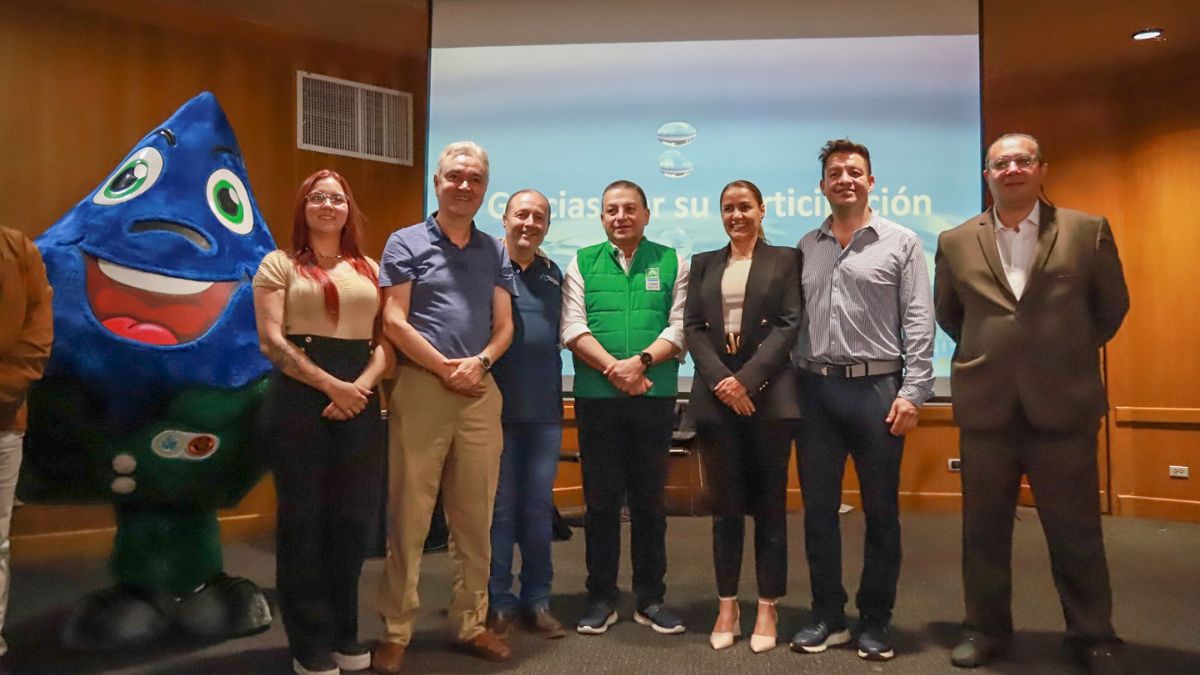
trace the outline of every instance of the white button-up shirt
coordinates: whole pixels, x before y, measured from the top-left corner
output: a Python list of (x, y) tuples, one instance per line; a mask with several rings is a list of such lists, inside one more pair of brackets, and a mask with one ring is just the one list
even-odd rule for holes
[(1040, 202), (1035, 202), (1032, 211), (1014, 228), (1005, 227), (1001, 222), (997, 212), (993, 208), (993, 215), (997, 246), (1007, 280), (1016, 297), (1020, 299), (1025, 288), (1037, 252), (1040, 214)]
[[(585, 287), (576, 256), (572, 258), (564, 274), (561, 326), (561, 338), (563, 346), (568, 346), (581, 335), (591, 333), (588, 323), (584, 299)], [(687, 261), (676, 252), (678, 269), (672, 292), (672, 306), (669, 313), (668, 324), (658, 337), (671, 343), (682, 351), (678, 357), (682, 362), (684, 346), (683, 316), (689, 269)], [(633, 256), (627, 259), (616, 245), (612, 246), (618, 252), (617, 259), (627, 274)]]

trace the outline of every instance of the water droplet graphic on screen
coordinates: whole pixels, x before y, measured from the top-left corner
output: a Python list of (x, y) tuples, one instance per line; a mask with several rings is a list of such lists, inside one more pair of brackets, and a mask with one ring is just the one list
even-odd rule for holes
[(657, 137), (659, 141), (666, 145), (673, 146), (681, 146), (686, 145), (694, 141), (697, 135), (697, 131), (695, 127), (689, 123), (680, 121), (663, 123), (657, 130)]
[(677, 150), (667, 150), (662, 153), (659, 158), (658, 165), (660, 172), (665, 176), (669, 178), (681, 178), (690, 175), (694, 169), (693, 163), (681, 152)]
[(681, 227), (673, 227), (654, 234), (654, 241), (663, 244), (672, 248), (680, 255), (687, 259), (695, 252), (694, 240), (691, 234), (685, 229)]

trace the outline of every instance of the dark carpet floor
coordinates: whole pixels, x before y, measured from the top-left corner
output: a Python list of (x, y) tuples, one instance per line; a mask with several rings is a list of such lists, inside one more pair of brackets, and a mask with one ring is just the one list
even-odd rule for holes
[[(621, 621), (602, 637), (571, 635), (558, 641), (543, 641), (523, 632), (513, 636), (514, 660), (503, 664), (491, 664), (452, 649), (444, 613), (449, 595), (450, 559), (444, 552), (426, 555), (421, 587), (423, 607), (405, 670), (414, 673), (673, 673), (776, 672), (921, 674), (959, 672), (947, 663), (962, 611), (960, 564), (960, 520), (957, 515), (907, 514), (903, 516), (905, 557), (893, 627), (898, 657), (883, 664), (863, 662), (852, 649), (835, 648), (818, 655), (798, 655), (782, 646), (768, 653), (752, 655), (744, 639), (730, 649), (715, 654), (706, 640), (716, 611), (708, 518), (670, 518), (668, 529), (668, 602), (688, 621), (689, 631), (681, 636), (661, 636), (631, 622), (632, 598), (625, 593), (620, 606)], [(278, 618), (269, 631), (247, 638), (205, 645), (175, 642), (128, 652), (84, 654), (65, 651), (57, 643), (60, 627), (75, 599), (108, 583), (103, 560), (15, 567), (6, 635), (11, 651), (0, 663), (9, 673), (171, 673), (204, 675), (290, 672), (285, 637)], [(1104, 524), (1115, 594), (1115, 623), (1136, 671), (1150, 675), (1200, 674), (1200, 524), (1106, 517)], [(979, 671), (1025, 675), (1079, 672), (1060, 639), (1063, 621), (1049, 570), (1049, 562), (1036, 512), (1022, 508), (1014, 539), (1014, 612), (1018, 633), (1007, 658)], [(556, 572), (553, 610), (566, 623), (575, 620), (585, 601), (582, 530), (576, 530), (573, 540), (554, 544)], [(789, 595), (780, 603), (780, 633), (785, 639), (806, 620), (809, 599), (800, 514), (789, 517), (791, 560)], [(260, 583), (274, 603), (273, 540), (266, 538), (226, 547), (226, 570)], [(860, 511), (843, 516), (847, 587), (852, 599), (861, 563), (863, 519)], [(364, 641), (377, 637), (381, 626), (373, 611), (382, 561), (368, 561), (361, 585), (361, 631)], [(743, 628), (753, 628), (754, 597), (752, 556), (748, 551), (743, 573)], [(627, 558), (621, 584), (627, 589), (629, 574)]]

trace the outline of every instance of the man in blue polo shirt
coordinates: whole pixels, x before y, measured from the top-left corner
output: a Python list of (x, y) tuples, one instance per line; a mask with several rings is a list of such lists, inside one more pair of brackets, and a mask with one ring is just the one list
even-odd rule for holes
[[(562, 270), (539, 249), (548, 229), (551, 209), (545, 196), (534, 190), (520, 190), (510, 197), (504, 213), (505, 245), (516, 276), (518, 295), (514, 300), (514, 332), (512, 345), (492, 371), (504, 398), (503, 415), (504, 448), (492, 524), (492, 556), (489, 589), (489, 626), (499, 634), (507, 634), (518, 615), (524, 627), (545, 638), (565, 637), (564, 626), (549, 613), (552, 574), (551, 547), (554, 506), (552, 494), (562, 442), (561, 361), (558, 334), (561, 306)], [(519, 546), (521, 554), (520, 599), (513, 594), (513, 546)]]
[(490, 552), (490, 526), (502, 452), (501, 395), (488, 370), (507, 348), (513, 333), (511, 296), (516, 295), (512, 269), (500, 242), (476, 229), (472, 219), (482, 204), (488, 180), (487, 152), (472, 142), (457, 142), (444, 148), (433, 180), (439, 209), (424, 222), (393, 232), (380, 259), (379, 280), (384, 296), (383, 320), (385, 334), (403, 355), (389, 407), (389, 551), (378, 604), (386, 630), (371, 664), (377, 673), (399, 673), (420, 604), (417, 591), (422, 547), (440, 489), (453, 542), (454, 590), (448, 617), (458, 643), (482, 658), (499, 661), (512, 657), (506, 641), (485, 629)]

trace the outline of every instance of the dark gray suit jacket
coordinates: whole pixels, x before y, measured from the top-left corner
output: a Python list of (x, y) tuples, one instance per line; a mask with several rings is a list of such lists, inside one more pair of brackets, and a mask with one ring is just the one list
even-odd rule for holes
[(713, 394), (713, 387), (732, 374), (747, 388), (756, 406), (755, 416), (764, 419), (796, 419), (800, 417), (796, 376), (789, 360), (789, 354), (795, 343), (803, 309), (799, 279), (800, 253), (796, 248), (773, 246), (758, 240), (748, 277), (742, 317), (740, 353), (732, 356), (725, 353), (724, 318), (721, 283), (729, 253), (729, 247), (696, 255), (692, 258), (684, 317), (686, 343), (696, 366), (690, 401), (690, 411), (697, 424), (719, 424), (726, 422), (728, 408)]
[(1017, 299), (1007, 281), (997, 247), (994, 221), (990, 210), (938, 236), (934, 291), (937, 322), (957, 344), (952, 360), (951, 383), (953, 409), (957, 423), (965, 429), (1004, 430), (1020, 409), (1035, 428), (1047, 431), (1076, 431), (1092, 429), (1108, 408), (1097, 352), (1117, 331), (1129, 307), (1129, 298), (1118, 253), (1108, 222), (1103, 218), (1042, 203), (1037, 252), (1022, 298)]

